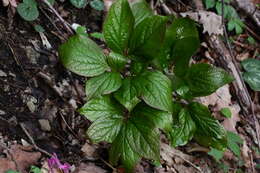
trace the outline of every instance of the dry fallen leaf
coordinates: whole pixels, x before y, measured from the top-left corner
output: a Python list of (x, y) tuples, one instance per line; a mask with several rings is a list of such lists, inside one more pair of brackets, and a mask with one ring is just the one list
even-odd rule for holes
[(79, 167), (77, 168), (76, 169), (74, 173), (107, 173), (107, 171), (97, 166), (93, 163), (89, 163), (85, 164), (86, 163), (81, 163)]
[[(1, 158), (0, 163), (0, 173), (4, 173), (5, 171), (10, 169), (15, 170), (16, 170), (16, 166), (14, 165), (17, 165), (17, 169), (23, 173), (24, 173), (28, 172), (26, 170), (32, 165), (36, 164), (39, 159), (40, 159), (41, 155), (41, 153), (37, 152), (33, 152), (31, 151), (31, 147), (29, 148), (16, 144), (11, 146), (7, 153), (7, 158)], [(3, 165), (5, 166), (2, 166)]]
[(221, 16), (218, 15), (213, 12), (203, 11), (201, 10), (197, 12), (189, 12), (181, 13), (179, 14), (183, 17), (189, 17), (194, 20), (203, 25), (204, 29), (203, 32), (204, 33), (208, 32), (209, 35), (215, 34), (219, 35), (217, 34), (223, 35), (222, 19)]

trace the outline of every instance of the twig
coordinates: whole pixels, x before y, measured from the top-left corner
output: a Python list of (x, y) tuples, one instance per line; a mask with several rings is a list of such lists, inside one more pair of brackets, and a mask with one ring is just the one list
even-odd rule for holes
[(111, 164), (104, 160), (100, 157), (99, 159), (103, 162), (109, 167), (114, 171), (112, 172), (117, 172), (117, 169), (112, 166)]
[(49, 0), (43, 0), (43, 1), (52, 11), (58, 18), (62, 23), (71, 35), (72, 34), (74, 33), (72, 29), (71, 30), (71, 25), (68, 24), (59, 14), (48, 1)]
[(53, 157), (51, 156), (53, 155), (48, 152), (42, 149), (37, 146), (34, 140), (25, 127), (23, 123), (19, 123), (20, 126), (24, 132), (31, 142), (34, 148), (39, 151), (43, 153), (48, 156)]

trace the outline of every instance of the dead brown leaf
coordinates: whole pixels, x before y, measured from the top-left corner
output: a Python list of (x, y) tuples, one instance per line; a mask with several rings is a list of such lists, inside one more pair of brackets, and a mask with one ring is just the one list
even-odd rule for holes
[(88, 164), (82, 163), (81, 163), (79, 167), (76, 169), (74, 173), (107, 173), (107, 171), (99, 167), (92, 163), (86, 163)]
[(0, 158), (0, 166), (1, 164), (0, 169), (0, 173), (5, 173), (6, 171), (11, 169), (12, 170), (16, 170), (16, 167), (14, 162), (5, 158)]

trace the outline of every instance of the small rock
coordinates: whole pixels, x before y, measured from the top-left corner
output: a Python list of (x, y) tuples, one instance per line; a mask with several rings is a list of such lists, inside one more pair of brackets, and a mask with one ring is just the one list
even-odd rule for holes
[(38, 119), (41, 129), (44, 131), (51, 131), (51, 127), (49, 121), (45, 119), (40, 119), (39, 121)]
[(30, 46), (26, 46), (28, 47), (25, 47), (27, 57), (30, 61), (32, 64), (37, 64), (37, 62), (40, 56), (40, 54), (34, 50), (34, 48)]
[(7, 74), (1, 70), (0, 71), (0, 77), (7, 77)]
[(81, 150), (84, 154), (85, 155), (89, 157), (91, 157), (95, 158), (97, 155), (96, 151), (96, 147), (92, 145), (91, 145), (86, 142), (81, 149)]
[(0, 115), (5, 115), (7, 113), (5, 111), (1, 110), (0, 111)]

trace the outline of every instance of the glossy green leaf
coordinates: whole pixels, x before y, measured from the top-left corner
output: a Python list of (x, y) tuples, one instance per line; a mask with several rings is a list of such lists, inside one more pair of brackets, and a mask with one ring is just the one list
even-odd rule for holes
[(77, 8), (84, 8), (87, 4), (87, 0), (70, 0), (71, 4)]
[(104, 4), (102, 0), (92, 0), (90, 3), (90, 5), (92, 8), (97, 10), (100, 11), (104, 10)]
[(191, 92), (193, 96), (197, 97), (198, 96), (205, 96), (209, 95), (214, 92), (219, 88), (226, 84), (230, 83), (233, 79), (229, 74), (222, 69), (214, 67), (208, 64), (202, 63), (198, 64), (195, 64), (190, 67), (185, 78)]
[(153, 15), (153, 12), (149, 6), (149, 4), (145, 1), (147, 0), (138, 0), (134, 1), (131, 5), (131, 7), (135, 20), (135, 26), (136, 26), (142, 21), (146, 18)]
[(92, 32), (94, 33), (90, 33), (90, 36), (97, 39), (104, 40), (104, 37), (102, 33), (98, 32)]
[(207, 107), (199, 103), (195, 102), (194, 102), (190, 104), (189, 103), (188, 109), (194, 122), (195, 122), (197, 129), (195, 133), (195, 137), (196, 141), (202, 145), (206, 146), (210, 146), (217, 149), (222, 150), (226, 148), (227, 144), (227, 139), (226, 132), (222, 125), (213, 117)]
[(193, 136), (196, 129), (196, 126), (191, 117), (187, 109), (184, 108), (179, 112), (178, 117), (178, 121), (174, 123), (174, 125), (172, 131), (169, 133), (170, 139), (171, 144), (173, 147), (182, 146), (186, 144), (191, 140)]
[(127, 0), (118, 0), (114, 3), (113, 3), (109, 10), (108, 15), (104, 23), (103, 28), (103, 32), (105, 40), (109, 48), (111, 48), (114, 52), (119, 53), (125, 53), (125, 52), (128, 47), (129, 38), (130, 38), (133, 29), (134, 23), (134, 18), (128, 2)]
[(80, 114), (85, 115), (90, 121), (94, 121), (100, 118), (105, 117), (111, 115), (120, 115), (122, 114), (122, 110), (121, 107), (119, 107), (118, 103), (117, 103), (108, 96), (105, 96), (101, 97), (92, 99), (86, 103), (83, 107), (78, 110)]
[(170, 79), (162, 73), (158, 71), (144, 71), (138, 78), (139, 82), (138, 82), (140, 87), (139, 87), (141, 91), (141, 95), (146, 104), (147, 104), (152, 107), (165, 111), (167, 111), (171, 112), (172, 110), (172, 87)]
[(167, 17), (166, 17), (155, 15), (156, 16), (151, 16), (146, 18), (139, 23), (136, 27), (131, 37), (130, 44), (130, 50), (129, 54), (133, 54), (137, 56), (143, 57), (150, 60), (154, 58), (158, 55), (163, 43), (165, 32), (166, 27)]
[(215, 160), (219, 162), (221, 158), (222, 160), (224, 153), (225, 152), (215, 149), (216, 148), (211, 148), (211, 150), (207, 153), (210, 155), (213, 157), (214, 157)]
[(125, 66), (127, 62), (127, 58), (124, 56), (123, 55), (112, 52), (110, 52), (109, 56), (107, 58), (108, 63), (111, 68), (116, 71), (120, 71), (120, 70), (124, 69)]
[(114, 141), (110, 150), (109, 159), (112, 164), (116, 164), (119, 159), (120, 159), (127, 172), (132, 172), (135, 165), (138, 162), (142, 156), (148, 159), (159, 160), (159, 135), (154, 129), (154, 125), (149, 123), (148, 121), (141, 116), (133, 116), (125, 123), (116, 139)]
[(160, 129), (164, 130), (165, 133), (170, 132), (172, 129), (172, 123), (173, 119), (172, 118), (172, 114), (168, 112), (163, 111), (152, 108), (144, 104), (145, 103), (139, 103), (134, 109), (132, 115), (139, 116), (143, 116), (141, 117), (145, 120), (143, 121), (150, 121), (150, 124), (154, 124), (154, 127), (160, 128)]
[(243, 140), (240, 137), (240, 136), (232, 132), (228, 131), (227, 132), (227, 143), (228, 147), (235, 155), (239, 157), (241, 153), (240, 150), (240, 148), (238, 144), (243, 144)]
[(96, 43), (91, 40), (84, 35), (80, 34), (68, 38), (70, 39), (59, 48), (59, 54), (61, 61), (65, 67), (72, 71), (73, 72), (78, 74), (84, 76), (90, 77), (99, 75), (103, 73), (110, 68), (108, 66), (106, 63), (105, 56), (102, 51), (96, 44)]
[(138, 89), (135, 83), (137, 81), (132, 78), (128, 77), (123, 80), (123, 83), (121, 87), (118, 91), (114, 93), (114, 97), (129, 111), (131, 111), (141, 100), (138, 98), (139, 94)]
[(136, 75), (140, 74), (145, 68), (147, 65), (141, 62), (140, 62), (133, 60), (131, 63), (131, 65), (130, 70), (131, 74)]
[(38, 18), (39, 14), (38, 7), (37, 9), (37, 4), (35, 0), (23, 0), (23, 2), (18, 4), (17, 9), (18, 14), (25, 20), (28, 21), (32, 21)]
[(31, 166), (30, 171), (28, 172), (33, 173), (42, 173), (41, 169), (39, 167), (35, 166)]
[(120, 88), (122, 84), (122, 81), (120, 73), (116, 72), (106, 72), (108, 73), (104, 73), (99, 76), (94, 77), (86, 81), (86, 85), (85, 89), (88, 100), (89, 99), (96, 97), (114, 92)]
[(109, 114), (109, 112), (105, 115), (107, 116), (103, 116), (95, 120), (88, 129), (87, 133), (91, 140), (96, 143), (103, 141), (109, 142), (112, 143), (120, 131), (123, 124), (123, 116), (121, 113), (120, 115), (116, 114)]
[(241, 63), (243, 67), (246, 71), (243, 75), (243, 79), (247, 82), (252, 89), (256, 91), (260, 91), (260, 60), (252, 59), (251, 58), (246, 60), (245, 60)]
[(168, 29), (168, 37), (173, 39), (169, 40), (167, 44), (172, 46), (171, 54), (171, 58), (175, 64), (175, 66), (174, 71), (176, 75), (181, 77), (185, 75), (188, 68), (189, 62), (192, 55), (196, 52), (200, 45), (198, 33), (195, 23), (193, 20), (186, 18), (179, 18), (175, 20), (174, 20), (170, 27)]

